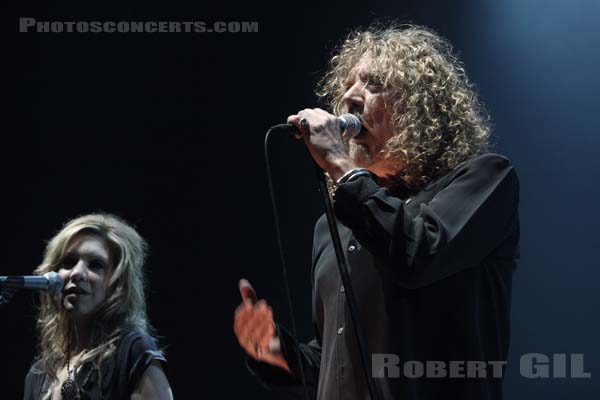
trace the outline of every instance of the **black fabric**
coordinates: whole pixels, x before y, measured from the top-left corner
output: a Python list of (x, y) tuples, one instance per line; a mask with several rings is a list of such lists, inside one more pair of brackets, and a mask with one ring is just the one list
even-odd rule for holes
[[(125, 334), (120, 340), (118, 347), (111, 359), (103, 364), (101, 380), (97, 369), (92, 362), (88, 362), (77, 369), (75, 380), (77, 384), (83, 391), (83, 399), (95, 400), (100, 399), (109, 399), (113, 400), (129, 399), (139, 383), (141, 378), (148, 367), (153, 361), (160, 361), (165, 366), (167, 361), (157, 347), (155, 340), (149, 335), (135, 331)], [(32, 366), (25, 380), (25, 400), (37, 400), (43, 398), (51, 383), (44, 371), (42, 361), (38, 360)]]
[[(509, 160), (497, 154), (485, 154), (464, 162), (447, 174), (431, 182), (421, 191), (407, 200), (394, 197), (367, 175), (342, 185), (336, 190), (334, 206), (341, 238), (346, 254), (351, 280), (359, 308), (358, 313), (366, 334), (369, 354), (391, 354), (399, 356), (400, 377), (376, 378), (386, 399), (500, 399), (502, 395), (502, 379), (493, 377), (493, 367), (488, 364), (485, 378), (409, 378), (403, 372), (402, 367), (406, 361), (443, 361), (448, 367), (450, 361), (506, 361), (508, 351), (511, 280), (518, 256), (519, 222), (518, 215), (519, 185), (517, 175)], [(279, 328), (284, 355), (292, 371), (292, 375), (275, 367), (249, 359), (248, 366), (267, 386), (300, 400), (303, 396), (298, 365), (302, 362), (312, 398), (323, 400), (369, 400), (366, 384), (326, 220), (323, 215), (315, 226), (313, 254), (313, 313), (316, 336), (309, 344), (299, 344), (283, 329)]]

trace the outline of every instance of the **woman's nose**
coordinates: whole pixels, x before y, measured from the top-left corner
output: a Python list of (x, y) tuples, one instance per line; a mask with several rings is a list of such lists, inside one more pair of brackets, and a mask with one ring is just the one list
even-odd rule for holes
[(87, 277), (87, 268), (84, 262), (85, 261), (79, 260), (75, 266), (71, 269), (70, 278), (72, 280), (76, 281), (85, 280)]

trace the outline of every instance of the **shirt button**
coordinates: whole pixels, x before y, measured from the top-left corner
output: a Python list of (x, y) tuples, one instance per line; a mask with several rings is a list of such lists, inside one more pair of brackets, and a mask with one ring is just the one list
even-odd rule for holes
[(355, 245), (350, 245), (348, 249), (351, 253), (352, 252), (355, 251), (356, 247)]
[(343, 327), (339, 327), (341, 328), (338, 328), (337, 332), (340, 336), (343, 332)]

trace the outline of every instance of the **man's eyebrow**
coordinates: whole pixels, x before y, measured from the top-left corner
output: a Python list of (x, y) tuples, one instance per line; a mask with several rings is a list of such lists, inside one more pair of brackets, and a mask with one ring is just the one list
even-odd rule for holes
[(379, 75), (376, 73), (372, 71), (361, 71), (360, 76), (361, 78), (370, 79), (377, 78)]

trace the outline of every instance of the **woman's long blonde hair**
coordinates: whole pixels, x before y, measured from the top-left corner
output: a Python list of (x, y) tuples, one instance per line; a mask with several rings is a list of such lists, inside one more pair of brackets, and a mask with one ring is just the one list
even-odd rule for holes
[[(43, 261), (33, 273), (40, 274), (59, 270), (65, 252), (76, 235), (86, 233), (97, 234), (106, 240), (110, 248), (113, 267), (110, 271), (106, 297), (98, 309), (94, 311), (92, 333), (92, 347), (86, 350), (78, 365), (93, 360), (98, 368), (112, 355), (122, 334), (132, 330), (148, 333), (150, 329), (146, 312), (144, 267), (147, 245), (143, 238), (129, 225), (118, 217), (108, 214), (90, 214), (69, 221), (47, 244)], [(58, 372), (64, 365), (70, 352), (78, 347), (76, 327), (70, 315), (61, 305), (61, 295), (51, 295), (43, 293), (41, 297), (37, 326), (39, 337), (40, 352), (45, 371), (52, 380), (56, 380)]]
[(455, 54), (450, 43), (428, 28), (412, 25), (387, 25), (375, 24), (369, 28), (352, 32), (331, 59), (329, 69), (320, 80), (316, 95), (331, 105), (332, 111), (338, 115), (342, 112), (343, 103), (342, 98), (346, 90), (346, 80), (351, 70), (364, 56), (368, 56), (371, 78), (387, 92), (386, 103), (392, 113), (392, 123), (394, 134), (381, 151), (380, 158), (397, 161), (403, 167), (393, 179), (415, 189), (419, 189), (435, 178), (446, 173), (460, 163), (488, 150), (490, 131), (489, 117), (483, 105), (479, 102), (476, 90), (467, 78), (464, 67)]

